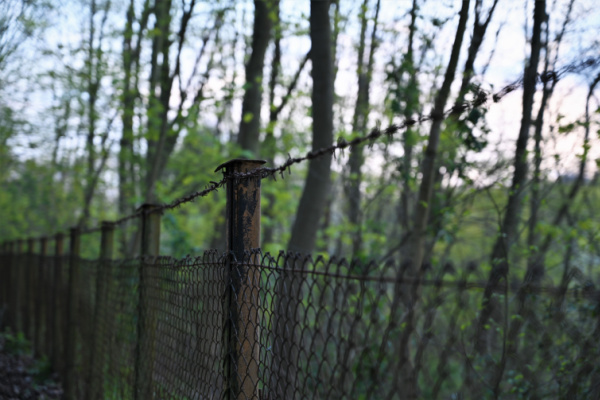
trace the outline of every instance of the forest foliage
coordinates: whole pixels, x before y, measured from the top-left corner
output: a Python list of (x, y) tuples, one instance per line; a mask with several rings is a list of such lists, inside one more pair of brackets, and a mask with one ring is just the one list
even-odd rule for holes
[[(424, 276), (477, 279), (479, 292), (453, 291), (457, 301), (442, 302), (437, 284), (400, 293), (395, 289), (361, 288), (367, 303), (379, 289), (394, 298), (393, 306), (372, 304), (373, 316), (362, 333), (393, 326), (393, 314), (406, 311), (390, 333), (396, 340), (363, 343), (378, 351), (391, 342), (400, 358), (398, 375), (408, 397), (438, 396), (441, 389), (418, 380), (419, 367), (432, 376), (450, 377), (448, 393), (460, 392), (477, 373), (493, 398), (504, 390), (525, 398), (535, 391), (532, 385), (549, 386), (548, 396), (567, 393), (598, 394), (598, 372), (592, 361), (598, 352), (597, 299), (565, 298), (566, 289), (594, 288), (600, 272), (600, 221), (594, 209), (600, 202), (600, 102), (597, 91), (600, 77), (599, 11), (592, 0), (508, 2), (489, 0), (387, 2), (378, 0), (311, 1), (265, 0), (248, 1), (94, 0), (42, 1), (6, 0), (0, 8), (0, 241), (48, 235), (74, 227), (87, 228), (134, 213), (142, 203), (167, 203), (221, 180), (217, 166), (233, 158), (263, 159), (274, 168), (289, 159), (391, 127), (390, 134), (292, 166), (287, 173), (262, 181), (261, 251), (276, 254), (281, 250), (368, 261), (370, 268), (400, 265), (396, 275), (413, 282)], [(222, 189), (163, 214), (160, 254), (179, 258), (225, 247), (225, 196)], [(464, 332), (469, 332), (468, 355), (448, 367), (440, 365), (437, 348), (430, 347), (422, 365), (418, 349), (426, 347), (436, 312), (439, 336), (451, 349)], [(271, 354), (285, 354), (283, 345), (297, 340), (285, 324), (298, 317), (274, 297), (264, 303), (273, 308), (269, 325), (281, 340)], [(135, 222), (130, 221), (118, 227), (118, 258), (136, 257)], [(278, 294), (302, 293), (304, 281), (285, 275), (273, 283)], [(98, 258), (98, 237), (84, 234), (82, 254), (86, 258)], [(556, 296), (537, 297), (532, 288), (554, 287)], [(289, 377), (303, 372), (289, 351)], [(358, 264), (339, 261), (354, 276)], [(523, 364), (516, 355), (531, 357), (531, 364)], [(395, 307), (399, 297), (407, 307)], [(316, 258), (315, 269), (326, 263)], [(384, 370), (384, 362), (372, 366)]]
[[(600, 78), (597, 60), (597, 11), (590, 1), (531, 2), (501, 10), (493, 0), (446, 2), (437, 6), (425, 0), (392, 4), (375, 0), (319, 2), (320, 14), (286, 1), (135, 1), (119, 4), (107, 0), (31, 2), (12, 0), (2, 3), (0, 47), (0, 240), (55, 234), (72, 226), (88, 227), (132, 213), (142, 202), (166, 203), (221, 179), (213, 170), (224, 161), (237, 157), (262, 158), (275, 167), (288, 158), (369, 133), (370, 129), (441, 112), (517, 81), (517, 88), (497, 101), (491, 99), (475, 108), (411, 126), (395, 135), (295, 166), (283, 179), (263, 181), (262, 249), (273, 251), (288, 249), (367, 260), (410, 259), (415, 265), (475, 262), (491, 280), (508, 274), (517, 280), (534, 273), (545, 282), (559, 283), (563, 268), (578, 268), (593, 277), (598, 273), (600, 224), (593, 209), (600, 196), (598, 177), (599, 106), (596, 87)], [(216, 193), (164, 214), (161, 253), (177, 256), (223, 247), (224, 195)], [(122, 256), (128, 256), (129, 228), (120, 237)], [(589, 60), (588, 67), (564, 69)]]

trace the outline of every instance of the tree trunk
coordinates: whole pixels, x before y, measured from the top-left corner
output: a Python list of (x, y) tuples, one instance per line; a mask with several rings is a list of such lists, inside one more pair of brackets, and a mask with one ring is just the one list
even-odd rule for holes
[[(476, 0), (475, 9), (475, 20), (462, 76), (461, 84), (455, 104), (462, 104), (469, 89), (475, 71), (474, 69), (476, 58), (484, 39), (488, 27), (499, 0), (495, 0), (484, 20), (482, 13), (482, 0)], [(442, 229), (445, 225), (444, 214), (441, 210), (449, 206), (452, 201), (452, 194), (449, 190), (444, 190), (446, 194), (439, 199), (433, 199), (429, 207), (428, 227), (430, 227), (431, 237), (435, 238)], [(439, 166), (451, 164), (453, 160), (440, 160), (436, 162), (433, 190), (440, 190), (445, 174), (439, 173)], [(449, 116), (445, 126), (452, 128), (458, 121), (460, 114), (454, 113)], [(435, 239), (425, 245), (426, 248), (432, 248), (435, 244)], [(431, 259), (428, 258), (421, 261), (427, 263)], [(426, 252), (431, 258), (432, 252)]]
[[(302, 294), (302, 277), (281, 270), (276, 289), (276, 307), (273, 318), (273, 333), (274, 337), (272, 363), (273, 368), (268, 385), (273, 398), (282, 399), (295, 399), (300, 393), (297, 383), (298, 352), (301, 345), (296, 331), (301, 328), (298, 315)], [(333, 144), (333, 71), (332, 40), (329, 16), (329, 1), (311, 1), (310, 29), (313, 88), (312, 98), (313, 134), (313, 149), (319, 149)], [(330, 173), (331, 155), (310, 160), (305, 186), (298, 209), (289, 245), (289, 251), (310, 252), (314, 249), (316, 236), (320, 220), (323, 214), (330, 186)], [(295, 258), (289, 257), (286, 261), (289, 267), (294, 268)]]
[[(541, 279), (543, 266), (538, 263), (538, 257), (534, 249), (538, 246), (539, 240), (539, 235), (537, 228), (539, 215), (541, 175), (542, 151), (542, 133), (545, 109), (554, 89), (554, 83), (550, 85), (548, 83), (544, 83), (541, 103), (535, 121), (534, 144), (534, 169), (532, 179), (530, 195), (530, 214), (528, 224), (528, 232), (527, 243), (530, 253), (528, 258), (526, 278), (533, 278), (537, 281)], [(548, 58), (548, 30), (546, 30), (546, 40), (543, 45), (546, 53), (546, 58)], [(544, 70), (548, 71), (548, 61)]]
[(168, 116), (173, 79), (170, 75), (170, 50), (171, 0), (157, 0), (153, 12), (156, 18), (155, 33), (153, 37), (151, 60), (149, 105), (148, 112), (147, 141), (148, 148), (146, 158), (145, 203), (151, 203), (156, 201), (155, 184), (159, 178), (168, 158), (168, 148), (173, 136), (170, 131), (168, 124)]
[[(154, 10), (157, 32), (153, 40), (151, 60), (150, 87), (150, 102), (148, 110), (148, 121), (146, 167), (145, 201), (148, 203), (156, 201), (155, 185), (162, 175), (169, 159), (175, 148), (183, 122), (183, 108), (189, 93), (180, 85), (180, 99), (178, 107), (175, 107), (175, 117), (169, 120), (170, 103), (173, 90), (173, 85), (176, 79), (180, 80), (182, 48), (185, 42), (189, 22), (193, 14), (196, 1), (192, 0), (182, 14), (178, 26), (176, 42), (170, 39), (171, 14), (172, 0), (157, 0)], [(202, 84), (193, 97), (192, 107), (198, 106), (202, 98)], [(216, 12), (214, 31), (218, 32), (223, 16), (223, 12)], [(177, 56), (175, 57), (173, 72), (171, 72), (170, 54), (172, 47), (176, 47)], [(210, 67), (212, 63), (210, 59), (207, 67)], [(199, 57), (203, 54), (201, 49)], [(172, 46), (174, 42), (178, 46)]]
[(267, 0), (254, 0), (255, 12), (251, 55), (246, 67), (246, 88), (243, 100), (242, 109), (242, 116), (239, 128), (238, 142), (243, 149), (251, 151), (256, 156), (259, 152), (260, 115), (262, 102), (262, 86), (265, 54), (270, 40), (273, 21), (270, 15), (271, 9), (278, 6)]
[(481, 6), (482, 0), (477, 0), (475, 10), (475, 20), (471, 42), (469, 46), (467, 58), (464, 69), (457, 103), (461, 103), (464, 99), (464, 97), (468, 91), (471, 80), (474, 74), (474, 64), (488, 27), (499, 0), (495, 0), (490, 9), (485, 20), (481, 22)]
[[(374, 19), (374, 25), (372, 30), (370, 47), (366, 69), (364, 64), (365, 52), (365, 39), (368, 20), (366, 14), (368, 7), (368, 0), (365, 0), (362, 7), (361, 16), (361, 29), (358, 53), (357, 73), (358, 77), (358, 90), (354, 113), (352, 128), (354, 134), (365, 132), (369, 113), (369, 93), (373, 69), (374, 57), (374, 53), (377, 46), (376, 41), (377, 24), (380, 6), (380, 0), (377, 1)], [(351, 151), (349, 160), (350, 174), (346, 191), (348, 199), (349, 205), (348, 217), (353, 229), (352, 248), (353, 257), (359, 257), (361, 251), (362, 245), (361, 222), (362, 224), (361, 197), (360, 187), (362, 180), (362, 174), (361, 169), (364, 162), (363, 145), (354, 147)]]
[[(312, 97), (313, 137), (312, 145), (313, 151), (333, 144), (333, 65), (331, 31), (329, 17), (329, 1), (311, 1), (310, 32), (312, 47), (311, 53), (313, 85)], [(309, 253), (314, 249), (319, 222), (324, 210), (331, 183), (330, 171), (332, 156), (327, 155), (322, 157), (310, 160), (305, 184), (298, 208), (288, 249), (294, 251)]]
[[(530, 213), (528, 231), (527, 245), (531, 252), (528, 258), (527, 271), (525, 275), (525, 279), (530, 284), (538, 284), (544, 274), (545, 267), (544, 254), (538, 250), (540, 238), (537, 230), (540, 200), (539, 188), (541, 184), (542, 143), (543, 141), (542, 132), (545, 112), (548, 103), (559, 80), (553, 79), (552, 82), (544, 82), (541, 102), (535, 123), (534, 144), (534, 171), (532, 179), (530, 201)], [(555, 49), (556, 53), (553, 61), (550, 66), (548, 45), (549, 37), (549, 28), (546, 24), (545, 40), (542, 45), (545, 52), (545, 60), (544, 75), (548, 74), (550, 70), (556, 68), (556, 64), (558, 56), (558, 51), (569, 22), (575, 0), (571, 0), (568, 7), (561, 31), (556, 37), (555, 44)], [(585, 165), (585, 158), (581, 163)]]
[[(412, 208), (413, 198), (413, 192), (411, 188), (412, 163), (414, 143), (413, 136), (417, 134), (412, 129), (408, 128), (403, 132), (402, 141), (404, 152), (401, 165), (402, 185), (400, 197), (399, 213), (399, 224), (405, 232), (410, 231), (411, 224), (409, 215)], [(418, 6), (417, 0), (413, 0), (412, 8), (410, 12), (411, 20), (409, 27), (408, 44), (408, 48), (404, 60), (408, 69), (409, 79), (406, 92), (406, 101), (403, 114), (406, 119), (414, 118), (413, 115), (418, 105), (418, 88), (415, 64), (414, 59), (414, 38), (416, 31), (416, 26)]]
[[(123, 41), (123, 48), (122, 59), (124, 76), (121, 109), (122, 135), (119, 142), (118, 169), (119, 188), (118, 209), (120, 215), (128, 215), (135, 209), (135, 205), (131, 204), (131, 200), (135, 198), (136, 189), (135, 173), (134, 128), (135, 102), (139, 95), (138, 88), (140, 65), (139, 61), (142, 37), (147, 25), (151, 10), (149, 0), (145, 1), (140, 18), (138, 22), (139, 26), (137, 36), (134, 33), (134, 25), (136, 21), (134, 1), (131, 0), (126, 13), (126, 20)], [(135, 250), (127, 244), (136, 242), (128, 237), (129, 233), (125, 226), (120, 232), (120, 250), (123, 257), (133, 256)], [(136, 39), (134, 44), (134, 36)]]
[[(274, 31), (274, 52), (271, 64), (271, 68), (269, 80), (268, 102), (269, 106), (269, 121), (267, 125), (265, 139), (261, 149), (261, 154), (267, 162), (267, 165), (273, 166), (277, 148), (275, 139), (274, 132), (278, 117), (277, 109), (275, 105), (275, 91), (281, 67), (281, 36), (280, 13), (279, 1), (274, 6), (275, 19), (273, 29)], [(263, 225), (263, 245), (271, 243), (274, 235), (274, 231), (275, 215), (273, 207), (266, 207), (263, 212), (267, 223)], [(265, 193), (265, 197), (267, 197), (269, 204), (273, 204), (275, 197), (272, 193)]]
[[(84, 192), (84, 202), (81, 216), (78, 223), (79, 228), (85, 226), (90, 216), (91, 204), (99, 181), (99, 177), (104, 167), (109, 150), (106, 148), (101, 149), (101, 155), (100, 164), (96, 167), (97, 156), (94, 142), (97, 135), (96, 128), (98, 116), (97, 103), (101, 80), (104, 75), (101, 58), (103, 53), (101, 49), (103, 45), (104, 31), (105, 24), (107, 20), (110, 2), (105, 3), (103, 11), (104, 15), (99, 27), (98, 39), (96, 46), (96, 26), (94, 19), (98, 11), (96, 2), (92, 1), (90, 6), (89, 33), (87, 47), (87, 69), (86, 74), (88, 99), (87, 103), (88, 125), (87, 143), (86, 147), (88, 154), (86, 177), (86, 182)], [(102, 146), (104, 147), (109, 133), (105, 132), (102, 138)]]
[(467, 22), (470, 0), (465, 0), (462, 4), (459, 21), (449, 62), (445, 74), (443, 83), (435, 98), (433, 112), (434, 119), (432, 123), (422, 165), (422, 178), (416, 210), (411, 249), (412, 249), (411, 262), (413, 269), (418, 269), (423, 259), (428, 218), (433, 192), (434, 180), (436, 172), (436, 159), (445, 108), (450, 94), (450, 89), (454, 79)]
[[(423, 259), (428, 215), (432, 197), (434, 180), (436, 172), (436, 158), (439, 141), (444, 110), (450, 94), (450, 88), (454, 78), (468, 18), (470, 0), (463, 1), (458, 24), (450, 58), (442, 86), (435, 97), (433, 113), (434, 117), (431, 128), (422, 166), (422, 180), (420, 188), (413, 233), (411, 239), (411, 257), (407, 262), (408, 269), (406, 273), (409, 278), (419, 276), (421, 263)], [(414, 308), (419, 299), (419, 288), (416, 284), (408, 293), (395, 293), (394, 296), (401, 296), (407, 308), (403, 331), (401, 337), (397, 339), (394, 345), (394, 351), (398, 358), (396, 366), (398, 376), (403, 376), (398, 383), (401, 392), (405, 398), (415, 399), (420, 397), (417, 381), (416, 371), (413, 366), (410, 355), (409, 340), (415, 329), (415, 317)]]
[(479, 353), (485, 351), (485, 326), (495, 308), (491, 299), (492, 295), (500, 280), (508, 278), (509, 268), (509, 249), (515, 242), (521, 213), (527, 175), (527, 147), (532, 119), (533, 98), (536, 89), (537, 71), (541, 47), (541, 40), (542, 24), (547, 20), (545, 0), (535, 1), (533, 32), (531, 42), (531, 53), (529, 61), (525, 69), (523, 83), (523, 110), (520, 130), (516, 145), (513, 179), (505, 212), (500, 231), (492, 251), (491, 258), (492, 269), (484, 292), (483, 305), (478, 323), (478, 333), (476, 343), (476, 348)]

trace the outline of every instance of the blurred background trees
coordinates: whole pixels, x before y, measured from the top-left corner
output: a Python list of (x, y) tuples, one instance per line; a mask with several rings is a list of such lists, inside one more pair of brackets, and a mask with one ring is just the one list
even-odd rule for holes
[[(474, 261), (483, 279), (502, 277), (510, 264), (510, 279), (523, 280), (526, 275), (559, 282), (565, 264), (594, 274), (600, 259), (600, 223), (593, 215), (598, 199), (598, 66), (573, 70), (555, 80), (551, 72), (598, 56), (598, 12), (592, 1), (529, 2), (500, 9), (494, 0), (385, 2), (376, 0), (297, 2), (282, 0), (249, 1), (141, 0), (119, 3), (104, 0), (33, 1), (9, 0), (0, 5), (0, 194), (0, 240), (35, 234), (47, 234), (76, 225), (90, 226), (131, 213), (143, 202), (167, 202), (221, 178), (212, 171), (223, 161), (237, 157), (265, 158), (273, 166), (292, 156), (365, 134), (372, 128), (437, 113), (523, 78), (521, 87), (495, 104), (490, 98), (481, 108), (421, 123), (384, 140), (296, 166), (284, 179), (263, 181), (263, 248), (272, 251), (288, 249), (367, 259), (409, 258), (434, 265)], [(163, 253), (179, 256), (222, 245), (224, 197), (217, 194), (163, 216)], [(123, 255), (131, 238), (124, 234), (121, 239)], [(318, 22), (310, 7), (322, 7)]]

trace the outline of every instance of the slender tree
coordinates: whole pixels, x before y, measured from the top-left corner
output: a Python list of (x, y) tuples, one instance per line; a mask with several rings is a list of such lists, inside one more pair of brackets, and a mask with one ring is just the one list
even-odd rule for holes
[[(140, 58), (143, 40), (150, 16), (151, 8), (150, 0), (146, 0), (143, 4), (140, 17), (136, 19), (135, 2), (131, 0), (126, 12), (125, 27), (123, 34), (122, 69), (124, 77), (122, 81), (121, 110), (121, 115), (122, 132), (119, 144), (118, 168), (119, 184), (119, 211), (123, 216), (131, 211), (130, 200), (135, 197), (136, 176), (135, 172), (134, 145), (134, 125), (136, 101), (139, 97), (140, 68), (141, 68)], [(136, 24), (138, 28), (135, 30)]]
[[(406, 98), (403, 114), (405, 118), (413, 118), (415, 112), (418, 105), (418, 88), (417, 75), (414, 56), (415, 36), (417, 29), (417, 15), (419, 8), (417, 0), (413, 0), (412, 6), (410, 12), (410, 20), (407, 50), (402, 61), (401, 71), (405, 70), (408, 75), (408, 80), (404, 95)], [(402, 184), (399, 207), (399, 223), (406, 232), (410, 231), (411, 224), (409, 215), (412, 208), (412, 201), (413, 194), (411, 189), (412, 183), (412, 168), (415, 130), (409, 128), (403, 134), (402, 141), (404, 152), (401, 168), (401, 174)], [(396, 82), (399, 90), (402, 86), (400, 82)]]
[[(544, 273), (544, 266), (540, 262), (540, 256), (533, 250), (538, 247), (540, 236), (538, 231), (539, 213), (541, 198), (540, 190), (542, 182), (542, 174), (541, 167), (543, 156), (542, 152), (543, 130), (546, 111), (559, 79), (544, 79), (543, 83), (542, 96), (537, 114), (534, 123), (534, 165), (531, 184), (530, 205), (530, 214), (528, 224), (528, 228), (527, 245), (531, 252), (528, 258), (527, 272), (525, 276), (529, 283), (534, 284), (539, 283)], [(575, 0), (571, 0), (568, 5), (566, 13), (561, 30), (558, 34), (554, 42), (555, 52), (553, 60), (550, 59), (549, 24), (546, 24), (545, 35), (545, 40), (541, 43), (545, 54), (545, 59), (543, 76), (550, 78), (552, 69), (556, 68), (561, 43), (567, 28), (571, 20), (571, 14)]]
[[(366, 132), (370, 105), (369, 92), (372, 79), (375, 51), (377, 47), (377, 28), (380, 6), (380, 0), (376, 4), (369, 50), (367, 60), (365, 60), (366, 52), (366, 41), (368, 0), (364, 0), (361, 10), (361, 27), (358, 51), (357, 73), (358, 77), (358, 88), (352, 125), (353, 134)], [(352, 149), (348, 163), (350, 176), (346, 185), (346, 191), (349, 205), (348, 216), (353, 228), (352, 253), (354, 257), (359, 256), (362, 246), (361, 224), (362, 222), (361, 199), (362, 166), (364, 163), (363, 146), (358, 146)]]
[[(333, 65), (331, 31), (329, 16), (329, 1), (311, 1), (310, 30), (310, 35), (312, 46), (311, 52), (313, 87), (311, 96), (312, 102), (313, 135), (312, 148), (315, 150), (329, 146), (333, 143)], [(296, 215), (288, 250), (310, 253), (314, 249), (319, 222), (324, 210), (331, 183), (331, 154), (319, 158), (310, 160), (305, 184)]]
[[(86, 70), (83, 74), (85, 90), (88, 96), (86, 105), (87, 121), (86, 149), (87, 153), (87, 160), (86, 181), (84, 189), (84, 202), (78, 224), (82, 228), (90, 218), (91, 206), (101, 174), (105, 167), (110, 154), (108, 137), (112, 124), (112, 120), (107, 121), (103, 132), (99, 132), (98, 121), (101, 113), (98, 108), (99, 98), (102, 94), (101, 87), (101, 80), (107, 76), (105, 55), (102, 48), (105, 46), (106, 26), (111, 5), (111, 1), (106, 1), (100, 4), (93, 0), (90, 5), (88, 32), (86, 58)], [(97, 151), (95, 141), (99, 135), (101, 143), (100, 151)], [(97, 14), (101, 15), (100, 24), (95, 21)]]
[(442, 85), (435, 97), (432, 114), (434, 118), (430, 130), (421, 168), (422, 175), (415, 215), (411, 244), (411, 262), (414, 268), (419, 268), (423, 259), (427, 227), (436, 170), (436, 160), (445, 108), (450, 96), (450, 89), (455, 77), (459, 57), (469, 12), (470, 0), (465, 0), (462, 4), (458, 25), (450, 57)]
[[(455, 103), (458, 107), (463, 103), (472, 86), (472, 81), (475, 74), (475, 62), (498, 2), (498, 0), (494, 1), (485, 15), (483, 7), (483, 0), (476, 0), (474, 10), (474, 21), (472, 32), (462, 76), (461, 83)], [(428, 256), (422, 262), (429, 262), (432, 254), (431, 248), (435, 245), (439, 232), (447, 228), (443, 210), (450, 208), (454, 198), (454, 192), (452, 188), (442, 190), (443, 195), (432, 199), (429, 209), (428, 224), (432, 239), (426, 246)], [(454, 159), (454, 157), (442, 157), (436, 161), (433, 190), (438, 191), (442, 185), (442, 181), (445, 176), (450, 176), (457, 171), (460, 177), (465, 163), (465, 159)], [(446, 154), (455, 155), (458, 147), (462, 145), (467, 148), (472, 147), (475, 140), (471, 132), (472, 128), (465, 126), (465, 121), (459, 121), (459, 112), (450, 114), (448, 120), (444, 122), (446, 129), (460, 131), (462, 126), (467, 132), (462, 141), (455, 141), (441, 150)], [(479, 110), (473, 110), (466, 119), (470, 119), (473, 123), (477, 121), (481, 115)], [(438, 173), (441, 167), (445, 168), (446, 174)], [(477, 89), (473, 89), (474, 95), (478, 96)], [(463, 136), (454, 132), (450, 132), (452, 135)]]
[[(313, 149), (317, 149), (333, 144), (333, 62), (329, 7), (330, 1), (311, 1), (310, 12), (310, 35), (312, 46), (311, 53), (313, 85), (312, 98), (313, 134)], [(278, 296), (272, 324), (275, 340), (273, 346), (273, 369), (278, 372), (271, 376), (269, 385), (274, 391), (273, 395), (277, 398), (293, 399), (298, 394), (294, 385), (297, 373), (297, 362), (299, 347), (296, 330), (299, 325), (297, 313), (302, 289), (301, 281), (291, 276), (284, 275), (278, 280), (277, 289)], [(310, 253), (315, 245), (315, 238), (325, 206), (330, 183), (330, 171), (331, 155), (310, 160), (305, 187), (301, 198), (288, 247), (290, 251)], [(296, 293), (298, 297), (292, 299), (287, 296), (288, 293)], [(289, 262), (295, 262), (290, 257)]]
[[(146, 141), (148, 148), (146, 155), (145, 193), (144, 197), (146, 202), (156, 201), (156, 183), (162, 176), (186, 121), (186, 114), (193, 118), (198, 114), (186, 112), (189, 110), (197, 110), (204, 97), (204, 82), (198, 84), (191, 79), (185, 80), (182, 75), (183, 52), (197, 0), (192, 0), (185, 6), (172, 31), (172, 5), (170, 0), (158, 0), (153, 9), (156, 21), (152, 43), (149, 80), (149, 103), (146, 111), (147, 121)], [(201, 61), (206, 54), (206, 43), (210, 37), (217, 37), (223, 22), (225, 9), (217, 9), (213, 14), (214, 21), (211, 27), (206, 27), (207, 32), (198, 51), (193, 67), (193, 72), (196, 72)], [(208, 55), (207, 66), (207, 74), (214, 65), (214, 55), (219, 49), (215, 49)], [(173, 101), (175, 91), (178, 95), (177, 101)], [(174, 35), (176, 40), (170, 39)], [(206, 73), (203, 78), (208, 79)]]
[(273, 24), (272, 9), (278, 9), (278, 1), (274, 0), (254, 0), (255, 11), (251, 53), (250, 57), (246, 65), (246, 83), (242, 106), (242, 116), (239, 127), (238, 142), (243, 149), (251, 152), (256, 155), (259, 153), (260, 114), (262, 103), (262, 96), (263, 74), (266, 50), (271, 39), (271, 33)]
[[(310, 50), (303, 58), (285, 90), (284, 95), (276, 102), (276, 89), (281, 78), (281, 62), (282, 52), (281, 48), (282, 30), (282, 24), (280, 18), (280, 10), (279, 3), (277, 3), (274, 12), (275, 21), (273, 29), (274, 33), (274, 47), (269, 80), (269, 89), (268, 93), (269, 99), (269, 119), (266, 128), (266, 132), (265, 139), (260, 148), (261, 157), (267, 161), (267, 165), (274, 165), (274, 161), (278, 151), (277, 140), (275, 136), (275, 131), (280, 119), (281, 113), (289, 106), (301, 76), (310, 58)], [(264, 210), (264, 215), (269, 221), (264, 227), (263, 243), (268, 244), (272, 242), (277, 221), (276, 208), (270, 207)], [(271, 205), (276, 199), (272, 192), (264, 194)], [(287, 134), (282, 131), (282, 135)]]
[(533, 21), (533, 31), (531, 39), (531, 53), (524, 72), (523, 85), (523, 109), (520, 129), (516, 145), (513, 177), (507, 204), (499, 233), (494, 245), (491, 255), (492, 268), (484, 294), (483, 306), (478, 323), (478, 336), (476, 344), (476, 349), (482, 353), (485, 349), (485, 327), (495, 307), (492, 301), (492, 294), (501, 280), (508, 278), (509, 268), (509, 250), (516, 240), (518, 226), (522, 208), (528, 169), (527, 147), (532, 119), (533, 102), (537, 79), (537, 69), (542, 45), (541, 40), (543, 22), (547, 22), (546, 5), (545, 0), (540, 0), (535, 2)]
[[(411, 241), (411, 258), (408, 262), (409, 274), (413, 275), (421, 270), (420, 266), (424, 256), (425, 239), (429, 209), (433, 192), (434, 178), (436, 159), (443, 119), (444, 110), (450, 95), (450, 89), (457, 69), (458, 61), (469, 13), (470, 1), (466, 0), (462, 4), (457, 28), (449, 62), (445, 74), (443, 83), (435, 98), (433, 111), (434, 119), (432, 123), (421, 169), (423, 177), (421, 182), (413, 231)], [(417, 286), (409, 293), (396, 293), (395, 296), (402, 297), (408, 308), (401, 336), (395, 345), (394, 351), (399, 355), (397, 364), (398, 375), (403, 377), (400, 383), (400, 389), (406, 398), (415, 399), (420, 396), (418, 386), (415, 381), (417, 371), (411, 361), (409, 347), (409, 338), (414, 329), (415, 319), (414, 308), (419, 296)]]

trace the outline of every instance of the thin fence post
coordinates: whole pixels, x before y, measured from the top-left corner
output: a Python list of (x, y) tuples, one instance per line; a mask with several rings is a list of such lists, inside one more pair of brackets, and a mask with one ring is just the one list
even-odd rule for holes
[(51, 359), (54, 369), (62, 374), (65, 370), (62, 366), (64, 362), (61, 350), (64, 343), (63, 331), (65, 318), (64, 294), (62, 280), (62, 274), (64, 251), (64, 233), (57, 233), (55, 236), (55, 245), (53, 270), (51, 276), (51, 293), (52, 291), (51, 301), (53, 301), (53, 312), (49, 313), (51, 317), (51, 331), (52, 337), (51, 344)]
[(12, 242), (3, 242), (3, 252), (4, 264), (2, 267), (1, 278), (3, 282), (2, 295), (2, 307), (4, 307), (2, 317), (2, 321), (0, 321), (0, 325), (10, 326), (11, 300), (11, 287), (14, 283), (12, 281)]
[(24, 296), (25, 286), (25, 271), (23, 259), (23, 240), (19, 239), (16, 243), (15, 265), (17, 282), (16, 281), (15, 300), (15, 331), (22, 332), (24, 331), (23, 312), (23, 306), (25, 295)]
[(7, 253), (6, 248), (6, 242), (2, 242), (0, 246), (0, 257), (3, 259), (0, 263), (0, 328), (2, 327), (6, 313), (7, 302), (6, 300), (8, 284), (9, 276), (8, 268), (9, 266)]
[(1, 297), (3, 310), (2, 319), (0, 322), (0, 326), (3, 326), (8, 320), (9, 316), (8, 318), (10, 307), (11, 263), (10, 246), (10, 242), (3, 242), (2, 247), (2, 257), (4, 258), (4, 262), (2, 266), (0, 266), (0, 279), (2, 283), (2, 290)]
[(24, 295), (25, 297), (23, 305), (24, 323), (24, 333), (26, 338), (34, 345), (34, 334), (32, 334), (32, 326), (35, 331), (35, 324), (33, 320), (32, 305), (32, 296), (34, 296), (35, 292), (33, 288), (35, 263), (33, 261), (34, 257), (33, 255), (34, 239), (30, 237), (27, 241), (27, 249), (25, 257), (25, 276)]
[(67, 316), (66, 320), (67, 330), (65, 338), (65, 360), (66, 366), (64, 376), (64, 381), (65, 399), (70, 400), (77, 398), (77, 383), (76, 358), (77, 342), (76, 338), (77, 318), (77, 314), (79, 302), (79, 279), (80, 233), (79, 228), (75, 227), (70, 229), (69, 277), (68, 282), (67, 305), (66, 303)]
[(261, 176), (255, 176), (237, 179), (234, 174), (248, 172), (263, 165), (266, 161), (235, 159), (219, 166), (216, 171), (222, 170), (227, 180), (226, 227), (227, 252), (229, 252), (224, 311), (227, 317), (224, 326), (224, 353), (226, 388), (225, 397), (229, 399), (258, 399), (259, 375), (259, 298), (259, 271), (249, 266), (252, 262), (255, 256), (244, 256), (260, 246), (260, 192)]
[(97, 275), (96, 298), (94, 316), (93, 339), (90, 362), (91, 366), (88, 380), (89, 384), (89, 392), (86, 398), (91, 399), (104, 399), (104, 371), (107, 349), (101, 349), (102, 339), (101, 331), (102, 331), (101, 325), (107, 321), (107, 295), (109, 280), (111, 273), (114, 244), (114, 223), (105, 221), (101, 224), (101, 237), (100, 254)]
[(137, 339), (135, 351), (135, 380), (134, 395), (136, 400), (153, 399), (152, 388), (153, 371), (155, 356), (155, 345), (156, 317), (149, 308), (151, 298), (150, 294), (152, 274), (151, 268), (155, 261), (153, 257), (158, 256), (160, 241), (160, 221), (161, 213), (155, 209), (160, 206), (152, 204), (143, 204), (141, 208), (141, 254), (139, 268), (139, 291)]
[[(7, 242), (3, 242), (0, 246), (0, 253), (4, 261), (2, 265), (0, 265), (0, 277), (2, 284), (0, 296), (1, 305), (2, 307), (6, 306), (6, 299), (8, 283), (8, 272), (7, 272), (9, 264), (7, 259), (8, 257), (7, 246)], [(1, 320), (0, 323), (1, 325)]]
[(47, 342), (42, 345), (43, 339), (44, 328), (48, 329), (44, 322), (45, 310), (45, 294), (47, 290), (45, 268), (47, 248), (47, 239), (44, 237), (39, 239), (39, 253), (34, 282), (35, 282), (35, 289), (34, 297), (35, 301), (34, 305), (35, 313), (35, 351), (37, 355), (41, 354), (47, 350)]
[(8, 264), (6, 260), (7, 255), (6, 248), (6, 242), (2, 242), (0, 246), (0, 254), (4, 261), (0, 266), (0, 291), (1, 289), (0, 298), (0, 327), (2, 324), (3, 314), (2, 312), (5, 306), (6, 301), (5, 300), (8, 276), (7, 270)]

